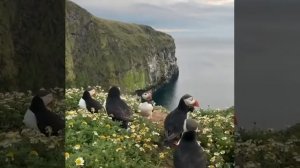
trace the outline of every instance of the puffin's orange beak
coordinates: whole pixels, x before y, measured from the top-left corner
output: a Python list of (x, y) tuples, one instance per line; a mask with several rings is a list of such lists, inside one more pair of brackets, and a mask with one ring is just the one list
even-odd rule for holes
[(195, 107), (200, 107), (199, 102), (196, 100), (193, 105)]
[(148, 100), (152, 100), (152, 92), (150, 90)]

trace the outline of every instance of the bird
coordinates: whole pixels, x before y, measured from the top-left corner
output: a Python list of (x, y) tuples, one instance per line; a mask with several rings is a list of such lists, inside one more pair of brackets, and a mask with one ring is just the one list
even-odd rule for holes
[(113, 121), (118, 121), (122, 122), (121, 127), (127, 129), (128, 129), (128, 123), (133, 121), (132, 118), (133, 113), (132, 112), (130, 108), (126, 103), (125, 101), (120, 98), (120, 93), (121, 95), (119, 88), (115, 86), (114, 86), (109, 89), (106, 101), (106, 110), (108, 115), (111, 116)]
[[(55, 135), (57, 136), (59, 131), (64, 129), (65, 125), (65, 123), (63, 119), (62, 119), (56, 114), (47, 109), (45, 104), (50, 101), (49, 97), (46, 96), (42, 97), (42, 98), (36, 95), (36, 96), (33, 97), (31, 104), (29, 108), (34, 114), (36, 118), (37, 125), (41, 133), (45, 134), (47, 136), (51, 135)], [(51, 131), (49, 131), (49, 128), (51, 128)]]
[[(29, 109), (31, 108), (28, 108), (24, 116), (23, 122), (27, 128), (30, 128), (35, 130), (39, 130), (38, 125), (37, 127), (37, 122), (35, 114)], [(43, 88), (42, 88), (38, 91), (37, 96), (41, 97), (46, 107), (53, 99), (53, 95), (49, 92)]]
[(165, 136), (165, 143), (166, 145), (170, 145), (170, 143), (178, 140), (183, 132), (183, 127), (185, 119), (187, 119), (187, 116), (188, 112), (193, 112), (195, 107), (199, 107), (199, 102), (190, 95), (188, 94), (184, 94), (186, 95), (182, 96), (177, 107), (167, 115), (164, 122)]
[(82, 97), (79, 101), (78, 106), (81, 108), (86, 109), (90, 112), (95, 112), (95, 113), (99, 112), (100, 109), (102, 109), (102, 106), (99, 101), (96, 100), (92, 98), (92, 95), (96, 94), (95, 93), (95, 89), (93, 88), (87, 88), (84, 92)]
[(174, 167), (177, 168), (207, 168), (207, 157), (202, 148), (200, 144), (198, 144), (197, 139), (197, 134), (196, 132), (198, 123), (195, 120), (191, 119), (186, 119), (184, 125), (184, 132), (180, 140), (178, 147), (174, 150), (173, 157)]
[(152, 118), (153, 106), (154, 102), (152, 100), (152, 91), (150, 90), (151, 91), (147, 91), (143, 92), (140, 96), (141, 98), (141, 102), (138, 107), (138, 108), (140, 111), (142, 116), (147, 117), (145, 118), (150, 119)]

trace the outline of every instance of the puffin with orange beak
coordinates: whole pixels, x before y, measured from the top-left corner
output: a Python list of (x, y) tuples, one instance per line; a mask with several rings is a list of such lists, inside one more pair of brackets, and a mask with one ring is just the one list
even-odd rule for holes
[(147, 91), (143, 93), (142, 92), (141, 98), (141, 102), (138, 107), (139, 111), (140, 111), (142, 116), (146, 117), (147, 119), (151, 119), (152, 117), (152, 113), (154, 108), (153, 107), (153, 103), (154, 103), (152, 99), (152, 91), (150, 90), (148, 91)]
[(183, 129), (184, 122), (187, 118), (188, 116), (188, 112), (193, 112), (195, 108), (195, 107), (199, 107), (199, 102), (190, 95), (188, 94), (184, 94), (186, 95), (182, 96), (176, 109), (175, 109), (168, 114), (164, 122), (165, 136), (166, 137), (165, 142), (167, 145), (171, 145), (172, 143), (176, 143), (180, 138), (184, 130)]

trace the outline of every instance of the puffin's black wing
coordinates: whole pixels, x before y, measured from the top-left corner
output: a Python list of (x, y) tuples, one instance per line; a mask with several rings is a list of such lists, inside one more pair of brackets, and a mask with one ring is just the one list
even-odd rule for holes
[(108, 115), (112, 114), (115, 119), (125, 121), (132, 121), (131, 116), (132, 118), (132, 113), (130, 108), (129, 107), (123, 100), (119, 99), (114, 99), (110, 100), (107, 100), (106, 104), (106, 108)]
[(61, 130), (65, 128), (65, 123), (63, 119), (62, 119), (56, 114), (50, 111), (47, 111), (44, 115), (44, 117), (39, 120), (37, 124), (39, 128), (42, 133), (47, 134), (46, 131), (46, 127), (49, 126), (52, 128), (52, 135), (57, 135), (59, 130)]
[(176, 109), (175, 110), (168, 114), (165, 120), (164, 124), (166, 139), (168, 141), (172, 140), (178, 137), (182, 134), (183, 130), (183, 127), (184, 121), (186, 118), (186, 114), (182, 113)]
[(32, 101), (30, 108), (30, 109), (35, 115), (37, 120), (37, 124), (40, 131), (45, 134), (48, 135), (45, 128), (49, 125), (52, 129), (52, 135), (57, 135), (58, 131), (65, 128), (65, 122), (59, 116), (52, 112), (47, 109), (43, 102), (41, 98), (37, 96), (35, 96)]
[(86, 101), (86, 103), (88, 111), (92, 112), (92, 110), (90, 109), (94, 108), (96, 113), (99, 112), (100, 109), (102, 109), (102, 106), (99, 101), (93, 99), (89, 99), (91, 100)]

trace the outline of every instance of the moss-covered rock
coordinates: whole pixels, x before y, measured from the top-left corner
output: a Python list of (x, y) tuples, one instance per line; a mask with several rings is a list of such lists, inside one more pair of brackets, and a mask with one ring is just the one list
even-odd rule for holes
[(124, 91), (131, 92), (137, 89), (151, 88), (155, 88), (159, 87), (163, 84), (169, 82), (174, 77), (178, 76), (178, 68), (175, 55), (175, 45), (174, 40), (170, 35), (157, 31), (150, 27), (145, 25), (130, 24), (102, 19), (92, 16), (89, 12), (70, 1), (67, 1), (66, 6), (66, 83), (67, 87), (77, 87), (89, 85), (101, 85), (105, 87), (112, 85), (118, 85), (122, 87)]

